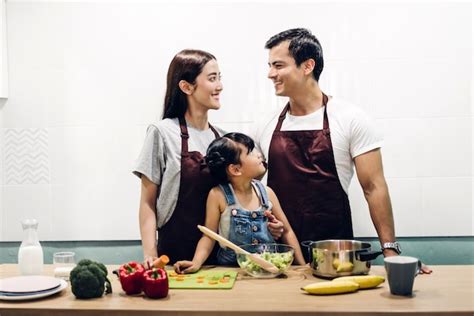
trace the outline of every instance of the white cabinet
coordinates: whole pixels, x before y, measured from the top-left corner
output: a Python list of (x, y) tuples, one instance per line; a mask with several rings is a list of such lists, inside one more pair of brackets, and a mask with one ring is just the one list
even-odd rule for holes
[(0, 98), (8, 98), (8, 78), (7, 45), (7, 31), (6, 24), (7, 26), (6, 15), (6, 0), (0, 0)]

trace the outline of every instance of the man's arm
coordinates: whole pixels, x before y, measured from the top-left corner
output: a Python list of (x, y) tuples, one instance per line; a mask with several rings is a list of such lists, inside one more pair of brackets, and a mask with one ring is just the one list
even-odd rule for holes
[[(387, 185), (384, 177), (383, 170), (381, 152), (379, 148), (373, 150), (355, 157), (354, 161), (357, 175), (369, 207), (370, 215), (378, 235), (381, 244), (388, 242), (394, 242), (396, 239), (395, 235), (394, 222), (391, 203)], [(398, 255), (395, 251), (391, 249), (385, 249), (384, 256)]]

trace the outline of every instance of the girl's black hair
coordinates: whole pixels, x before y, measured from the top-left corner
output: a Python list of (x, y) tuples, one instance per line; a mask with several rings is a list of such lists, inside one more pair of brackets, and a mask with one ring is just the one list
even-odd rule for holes
[(248, 136), (241, 133), (229, 133), (212, 141), (207, 150), (206, 155), (206, 162), (210, 170), (212, 176), (221, 184), (228, 183), (227, 167), (232, 164), (240, 164), (240, 156), (242, 152), (241, 147), (237, 146), (240, 144), (247, 148), (247, 153), (250, 153), (255, 147), (255, 142)]
[(187, 95), (179, 88), (179, 81), (184, 80), (191, 84), (195, 84), (196, 79), (206, 64), (211, 60), (216, 60), (216, 58), (210, 53), (200, 50), (185, 49), (178, 53), (171, 62), (168, 71), (166, 93), (164, 101), (163, 119), (170, 118), (176, 118), (183, 117), (188, 107)]

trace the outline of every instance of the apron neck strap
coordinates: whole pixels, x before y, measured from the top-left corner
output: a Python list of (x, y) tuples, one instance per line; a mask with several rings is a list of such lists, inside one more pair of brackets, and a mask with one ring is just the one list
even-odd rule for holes
[(324, 112), (323, 129), (324, 132), (327, 133), (329, 132), (329, 122), (327, 114), (327, 107), (328, 99), (327, 95), (323, 93), (323, 104), (325, 107)]
[[(188, 153), (188, 143), (189, 135), (186, 123), (184, 117), (180, 117), (178, 118), (180, 127), (181, 135), (181, 153), (182, 155), (186, 153)], [(214, 134), (216, 138), (220, 137), (219, 133), (217, 131), (210, 123), (208, 123), (210, 128)]]
[[(328, 96), (324, 93), (322, 92), (323, 99), (322, 102), (322, 106), (325, 106), (324, 112), (324, 116), (323, 129), (328, 131), (329, 127), (329, 123), (327, 115), (327, 110)], [(279, 116), (277, 125), (275, 129), (275, 131), (280, 131), (287, 112), (288, 112), (290, 107), (289, 101), (283, 109)]]
[(179, 117), (179, 122), (181, 134), (181, 155), (186, 154), (187, 154), (188, 150), (188, 142), (189, 136), (187, 126), (184, 117)]
[(216, 138), (220, 137), (220, 136), (216, 129), (209, 123), (207, 124), (209, 124), (209, 128), (211, 129), (214, 134)]

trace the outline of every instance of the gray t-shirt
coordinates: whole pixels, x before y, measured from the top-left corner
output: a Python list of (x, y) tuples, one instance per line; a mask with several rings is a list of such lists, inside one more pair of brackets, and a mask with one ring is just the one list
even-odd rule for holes
[[(136, 163), (133, 173), (139, 177), (144, 175), (151, 181), (159, 186), (159, 190), (156, 204), (157, 216), (157, 225), (159, 229), (169, 220), (176, 206), (179, 192), (181, 163), (181, 135), (178, 118), (161, 120), (155, 125), (148, 125), (145, 141)], [(210, 128), (206, 130), (200, 130), (187, 125), (189, 134), (188, 145), (188, 151), (198, 151), (204, 156), (209, 145), (216, 137)], [(221, 129), (215, 127), (220, 136), (226, 133)]]

